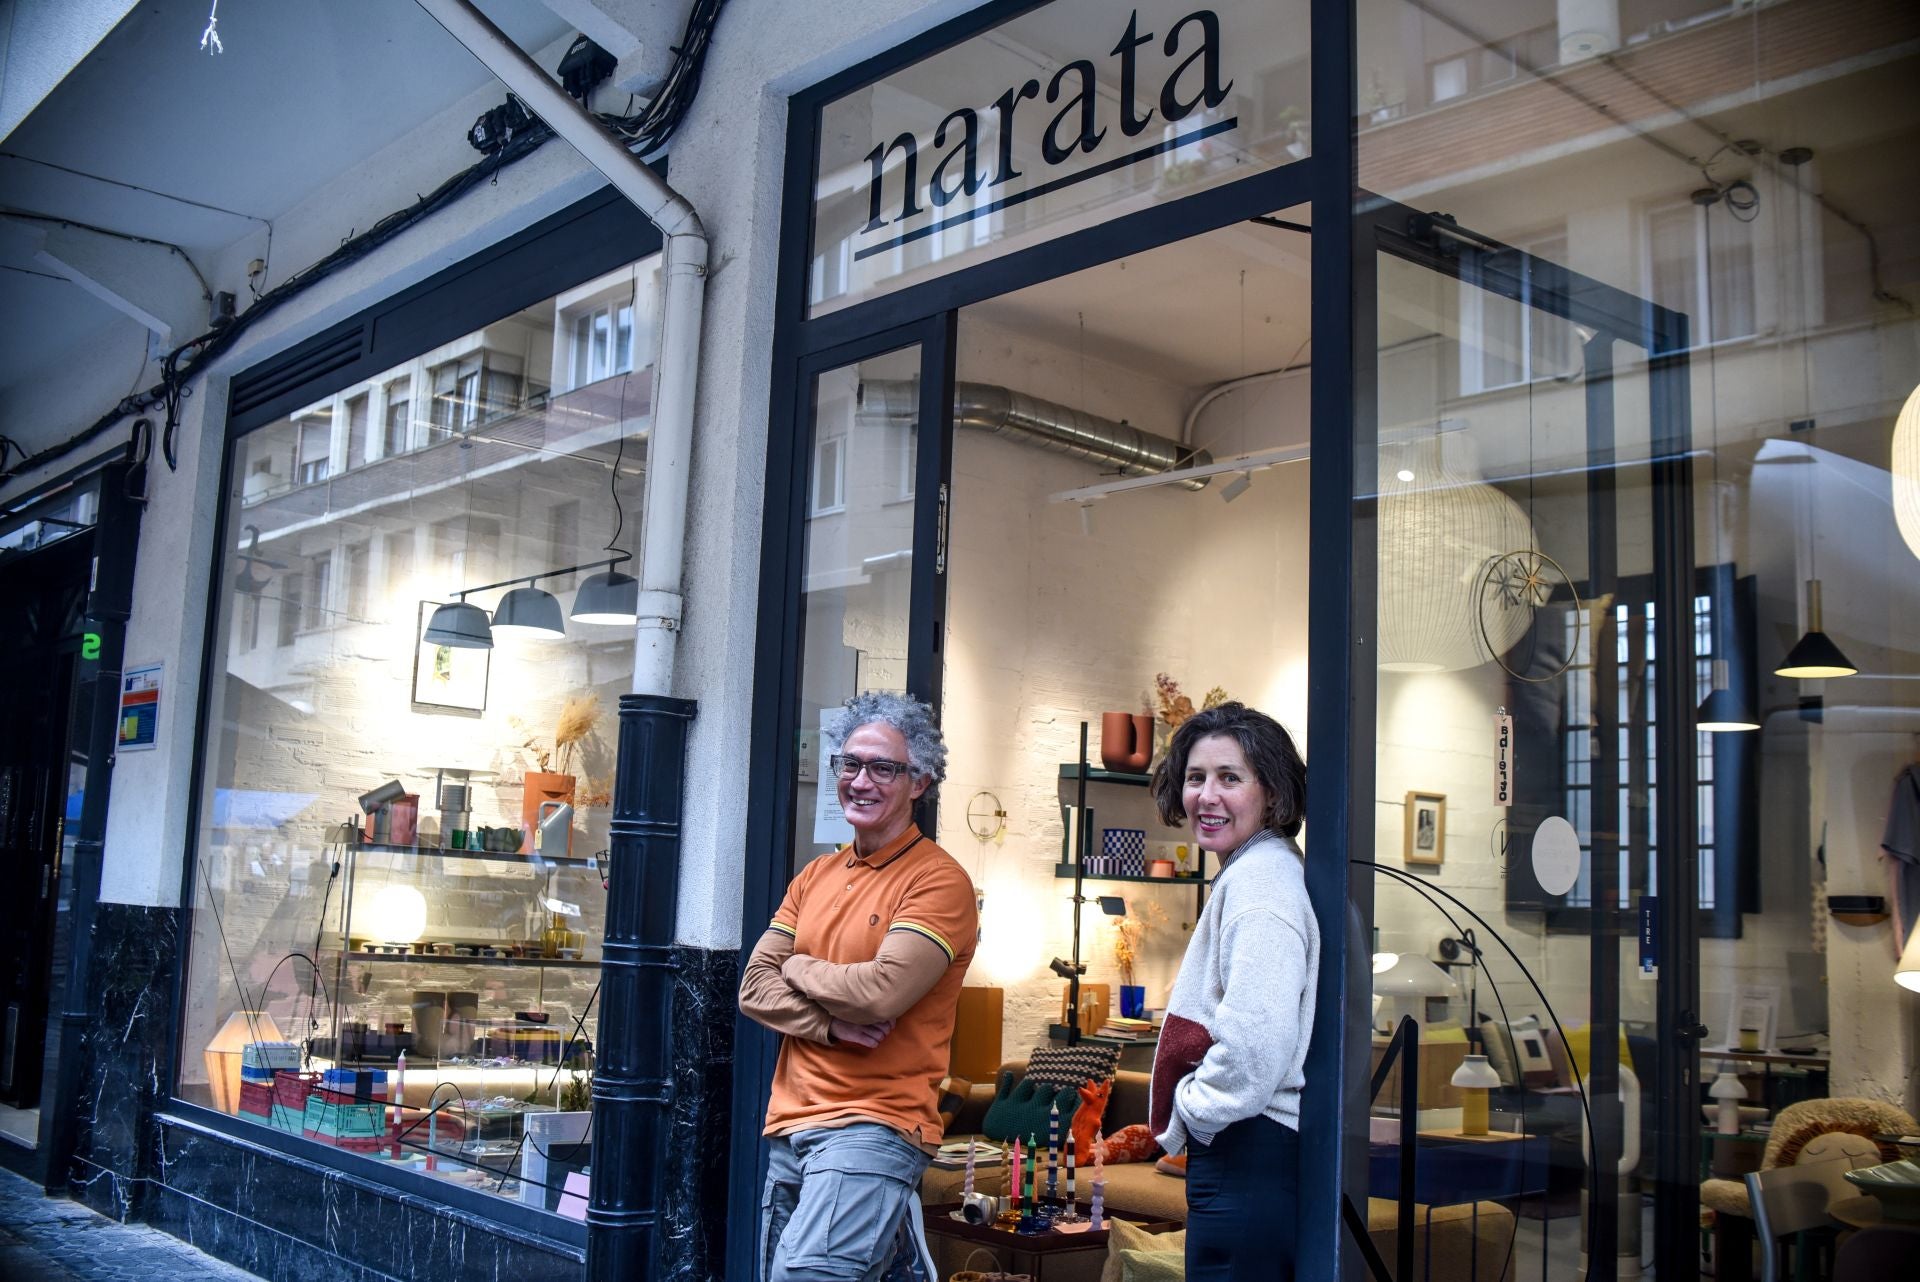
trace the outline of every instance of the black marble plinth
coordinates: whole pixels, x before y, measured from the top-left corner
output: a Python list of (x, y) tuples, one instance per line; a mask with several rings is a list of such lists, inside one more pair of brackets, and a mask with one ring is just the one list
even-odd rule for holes
[(671, 1017), (675, 1051), (667, 1160), (666, 1203), (661, 1209), (660, 1277), (667, 1282), (699, 1282), (724, 1275), (727, 1180), (727, 1146), (730, 1135), (734, 1029), (739, 972), (737, 952), (678, 947)]

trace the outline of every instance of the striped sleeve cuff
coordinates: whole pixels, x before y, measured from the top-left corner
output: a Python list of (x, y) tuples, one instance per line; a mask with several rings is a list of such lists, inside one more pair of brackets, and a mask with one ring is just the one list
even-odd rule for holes
[(890, 924), (889, 931), (901, 930), (920, 935), (935, 943), (945, 954), (950, 962), (956, 957), (955, 949), (940, 933), (920, 923), (902, 920), (896, 920)]
[(797, 936), (797, 930), (795, 926), (776, 919), (769, 922), (769, 929), (779, 931), (791, 937)]

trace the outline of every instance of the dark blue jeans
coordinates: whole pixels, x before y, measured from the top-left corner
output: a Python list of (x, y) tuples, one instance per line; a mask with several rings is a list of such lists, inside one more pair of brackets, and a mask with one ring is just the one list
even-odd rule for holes
[(1299, 1144), (1297, 1132), (1263, 1115), (1229, 1125), (1208, 1145), (1189, 1142), (1186, 1282), (1292, 1282), (1296, 1249)]

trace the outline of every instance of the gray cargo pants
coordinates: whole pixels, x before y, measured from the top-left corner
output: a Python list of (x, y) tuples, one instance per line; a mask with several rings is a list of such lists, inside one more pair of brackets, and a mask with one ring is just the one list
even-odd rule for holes
[(807, 1130), (769, 1139), (769, 1170), (761, 1207), (761, 1282), (875, 1282), (914, 1278), (924, 1272), (917, 1188), (930, 1157), (890, 1128), (874, 1123), (857, 1123), (839, 1128)]

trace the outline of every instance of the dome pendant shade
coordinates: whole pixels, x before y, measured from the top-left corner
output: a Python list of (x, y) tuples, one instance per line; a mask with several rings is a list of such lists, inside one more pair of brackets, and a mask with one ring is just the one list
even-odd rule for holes
[(594, 624), (633, 625), (637, 620), (638, 586), (636, 578), (613, 570), (608, 570), (590, 577), (582, 583), (576, 595), (570, 617), (573, 621)]
[(438, 606), (431, 616), (423, 637), (425, 643), (453, 648), (493, 649), (493, 641), (488, 615), (478, 607), (463, 601)]
[(496, 607), (492, 626), (496, 634), (502, 632), (545, 639), (564, 638), (565, 631), (560, 604), (550, 592), (529, 586), (514, 589), (505, 594)]
[(1906, 545), (1915, 557), (1920, 558), (1920, 387), (1916, 387), (1905, 403), (1897, 419), (1892, 441), (1890, 465), (1893, 501), (1897, 526)]
[(1697, 710), (1697, 729), (1712, 733), (1750, 731), (1760, 729), (1759, 723), (1745, 705), (1745, 700), (1730, 689), (1728, 660), (1712, 660), (1712, 688)]
[(1775, 671), (1778, 676), (1801, 679), (1833, 678), (1854, 675), (1858, 670), (1822, 629), (1821, 587), (1819, 579), (1808, 580), (1808, 628)]
[(1535, 533), (1524, 509), (1481, 477), (1473, 440), (1462, 430), (1445, 430), (1381, 450), (1378, 513), (1378, 667), (1391, 672), (1430, 672), (1473, 669), (1492, 660), (1521, 641), (1532, 624), (1535, 606), (1531, 600), (1496, 597), (1482, 604), (1482, 581), (1491, 563), (1507, 553), (1536, 550)]

